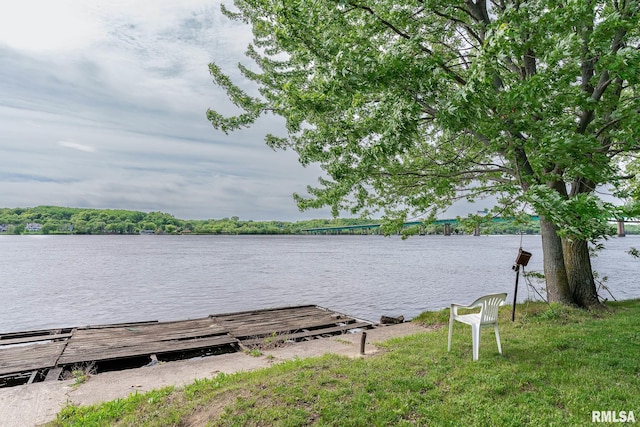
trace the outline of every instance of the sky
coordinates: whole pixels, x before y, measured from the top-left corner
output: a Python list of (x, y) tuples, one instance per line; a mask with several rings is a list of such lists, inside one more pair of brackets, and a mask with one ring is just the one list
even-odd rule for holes
[(49, 205), (86, 208), (161, 211), (183, 219), (216, 219), (238, 215), (241, 219), (294, 221), (312, 218), (331, 218), (328, 210), (299, 212), (291, 194), (306, 194), (306, 185), (315, 185), (322, 172), (317, 165), (302, 168), (294, 151), (273, 151), (263, 143), (266, 132), (285, 136), (283, 121), (273, 116), (260, 119), (252, 128), (227, 135), (214, 129), (205, 117), (208, 108), (231, 114), (236, 110), (209, 75), (208, 63), (217, 62), (239, 85), (249, 87), (236, 71), (237, 62), (250, 63), (242, 56), (251, 40), (250, 28), (230, 21), (220, 13), (220, 0), (95, 0), (25, 0), (1, 2), (0, 12), (0, 207), (10, 208)]

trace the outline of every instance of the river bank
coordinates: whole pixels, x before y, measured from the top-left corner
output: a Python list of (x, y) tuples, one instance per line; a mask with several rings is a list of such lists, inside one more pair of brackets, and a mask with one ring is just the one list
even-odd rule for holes
[[(608, 310), (591, 312), (555, 304), (525, 303), (518, 307), (516, 321), (510, 322), (511, 306), (500, 308), (500, 332), (503, 354), (498, 353), (492, 329), (483, 331), (479, 361), (472, 361), (469, 327), (461, 324), (454, 327), (451, 351), (447, 351), (447, 328), (414, 334), (381, 344), (385, 350), (376, 357), (352, 358), (331, 356), (289, 360), (268, 369), (234, 375), (219, 375), (211, 380), (201, 380), (178, 390), (164, 389), (93, 407), (69, 407), (54, 426), (81, 425), (139, 426), (180, 425), (197, 427), (209, 426), (404, 425), (481, 425), (524, 426), (553, 425), (582, 426), (602, 419), (636, 422), (640, 413), (640, 365), (636, 356), (640, 351), (636, 328), (640, 320), (640, 300), (607, 303)], [(448, 312), (444, 310), (419, 316), (417, 320), (447, 324)]]
[[(258, 356), (253, 356), (248, 353), (234, 353), (162, 363), (140, 368), (113, 372), (107, 372), (91, 376), (84, 382), (77, 384), (75, 379), (61, 381), (45, 382), (0, 389), (0, 424), (4, 427), (27, 427), (43, 424), (53, 420), (61, 409), (67, 405), (90, 405), (169, 386), (180, 387), (189, 384), (198, 379), (211, 378), (220, 373), (231, 374), (237, 372), (254, 370), (271, 366), (282, 361), (320, 356), (326, 354), (336, 354), (351, 357), (360, 357), (360, 346), (361, 334), (357, 333), (296, 343), (263, 352)], [(415, 323), (404, 323), (367, 330), (367, 343), (365, 349), (365, 356), (375, 355), (382, 350), (374, 344), (388, 339), (427, 331), (430, 330)]]

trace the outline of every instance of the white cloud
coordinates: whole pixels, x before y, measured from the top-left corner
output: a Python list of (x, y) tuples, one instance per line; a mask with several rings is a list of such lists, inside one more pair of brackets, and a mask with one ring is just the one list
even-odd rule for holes
[(282, 120), (264, 117), (254, 127), (228, 136), (214, 130), (204, 116), (208, 107), (230, 112), (235, 108), (212, 82), (206, 65), (213, 60), (238, 79), (235, 67), (252, 36), (248, 28), (229, 21), (219, 12), (219, 1), (199, 0), (139, 0), (133, 1), (25, 0), (0, 4), (0, 54), (4, 59), (0, 72), (0, 159), (0, 185), (3, 189), (3, 207), (21, 207), (45, 204), (78, 207), (113, 208), (168, 212), (184, 219), (236, 217), (259, 220), (290, 220), (329, 216), (327, 211), (299, 213), (291, 196), (295, 192), (304, 194), (307, 184), (315, 184), (322, 171), (318, 167), (302, 168), (293, 152), (272, 152), (262, 141), (267, 132), (283, 134)]
[(91, 45), (94, 41), (104, 37), (106, 30), (86, 6), (87, 2), (82, 2), (70, 0), (42, 1), (34, 0), (22, 0), (20, 1), (4, 1), (0, 6), (0, 41), (15, 49), (37, 52), (48, 51), (66, 51), (84, 48)]
[(86, 145), (70, 141), (58, 141), (58, 145), (64, 147), (73, 149), (85, 152), (96, 152), (95, 148), (88, 145)]

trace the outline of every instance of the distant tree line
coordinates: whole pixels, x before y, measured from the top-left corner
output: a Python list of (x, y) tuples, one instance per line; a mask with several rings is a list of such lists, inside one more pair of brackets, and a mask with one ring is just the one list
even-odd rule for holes
[[(295, 222), (242, 220), (235, 216), (228, 218), (200, 220), (187, 220), (179, 219), (168, 213), (105, 209), (92, 209), (46, 206), (40, 206), (31, 208), (0, 208), (0, 225), (5, 229), (4, 233), (15, 234), (31, 233), (44, 234), (137, 234), (143, 231), (159, 234), (225, 234), (229, 235), (246, 234), (304, 234), (306, 229), (376, 224), (381, 221), (357, 218), (317, 219), (299, 221)], [(488, 222), (481, 224), (481, 234), (539, 234), (540, 228), (537, 220), (522, 224), (511, 221)], [(407, 229), (408, 234), (442, 234), (444, 226), (440, 224), (429, 224)], [(334, 234), (374, 234), (380, 231), (376, 229), (338, 230)], [(640, 226), (627, 223), (626, 230), (628, 234), (640, 234)], [(452, 227), (452, 232), (466, 234), (471, 231), (461, 225)], [(26, 228), (26, 224), (41, 224), (41, 230), (29, 233)]]
[(360, 219), (318, 219), (295, 222), (240, 220), (236, 215), (230, 218), (199, 220), (187, 220), (179, 219), (168, 213), (104, 209), (91, 209), (48, 206), (40, 206), (29, 208), (0, 208), (0, 225), (5, 226), (5, 233), (16, 234), (29, 233), (26, 228), (27, 224), (41, 224), (41, 229), (35, 234), (137, 234), (144, 231), (160, 234), (297, 234), (308, 228), (331, 227), (367, 224), (375, 223), (375, 221)]

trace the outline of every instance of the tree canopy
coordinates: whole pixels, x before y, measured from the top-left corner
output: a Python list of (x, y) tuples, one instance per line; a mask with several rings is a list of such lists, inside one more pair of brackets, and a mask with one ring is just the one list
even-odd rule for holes
[[(251, 25), (255, 39), (246, 52), (253, 65), (238, 64), (243, 76), (257, 85), (260, 96), (255, 97), (232, 81), (216, 64), (209, 64), (214, 80), (242, 112), (230, 118), (210, 109), (206, 114), (214, 127), (227, 132), (251, 125), (262, 114), (275, 114), (285, 118), (287, 135), (266, 135), (266, 141), (272, 148), (294, 148), (303, 164), (318, 162), (326, 172), (319, 186), (308, 188), (309, 195), (294, 195), (301, 209), (331, 206), (335, 215), (342, 211), (366, 215), (381, 210), (387, 219), (437, 215), (457, 200), (496, 197), (494, 212), (505, 217), (532, 210), (549, 222), (547, 237), (582, 242), (608, 235), (607, 219), (636, 215), (638, 187), (636, 156), (640, 147), (640, 13), (638, 1), (519, 1), (375, 0), (235, 0), (233, 10), (222, 7), (227, 17)], [(545, 257), (560, 262), (564, 255), (557, 244), (545, 250)], [(598, 196), (604, 190), (631, 203), (620, 206)]]

